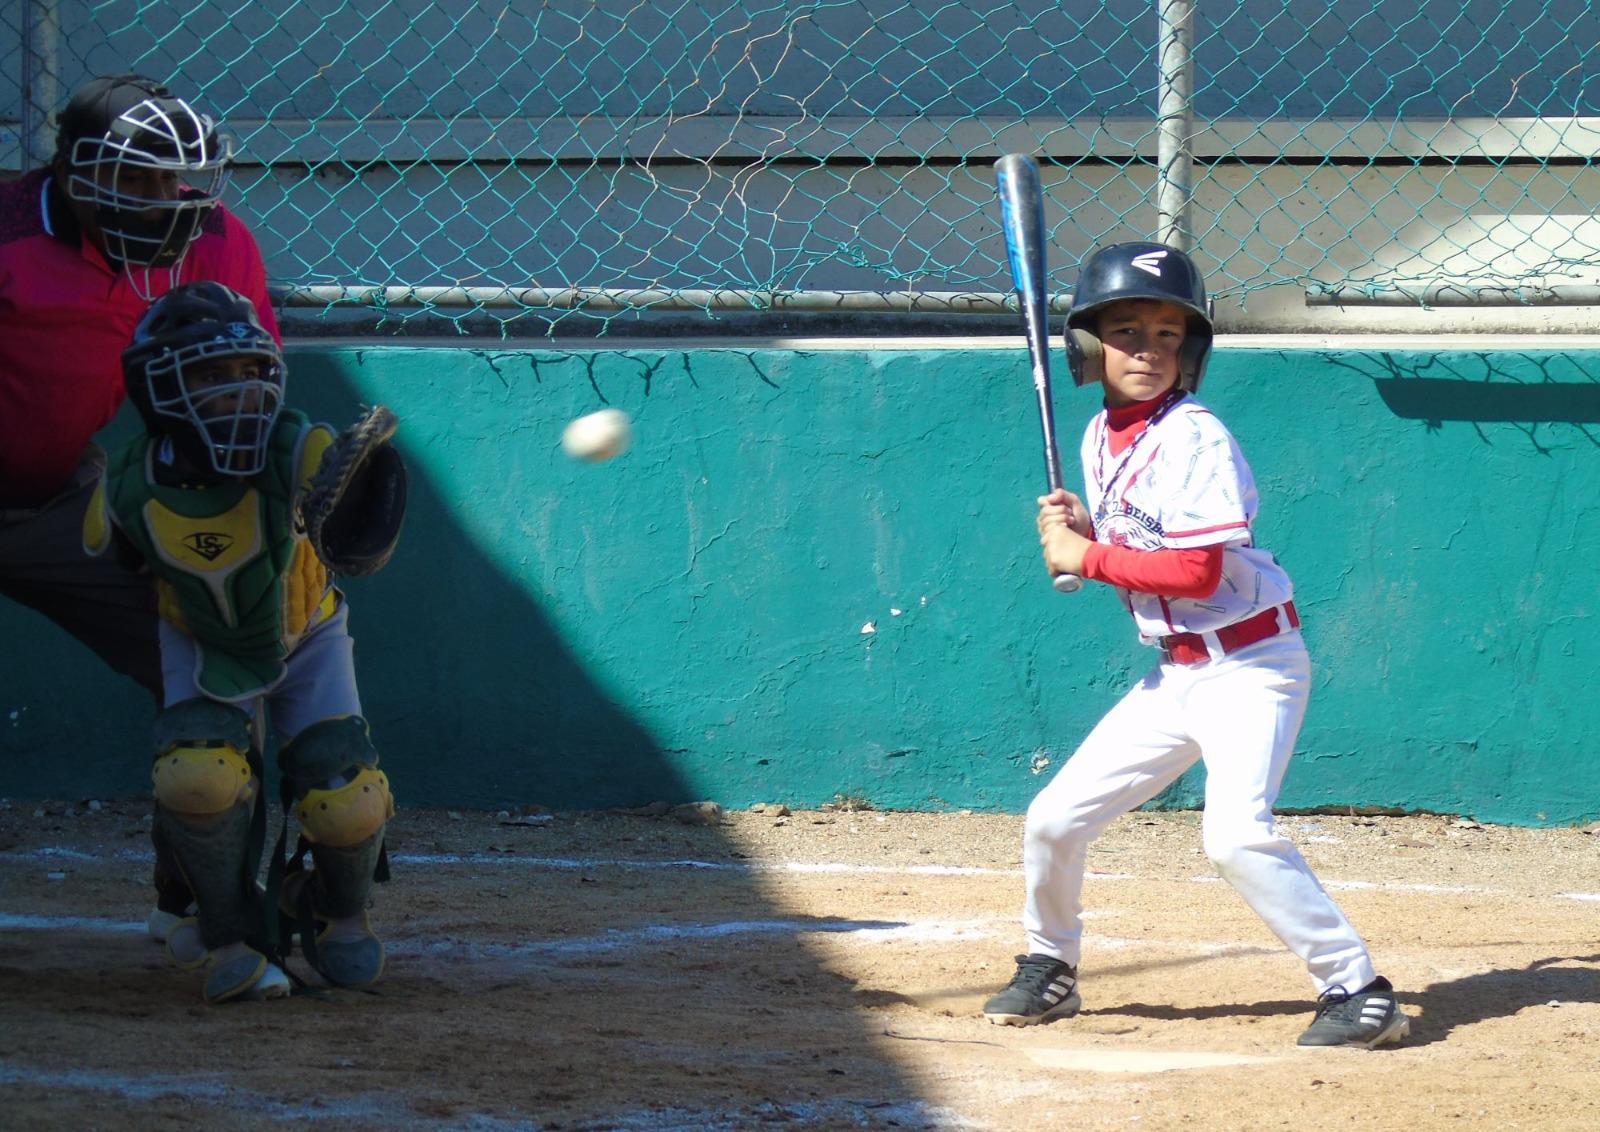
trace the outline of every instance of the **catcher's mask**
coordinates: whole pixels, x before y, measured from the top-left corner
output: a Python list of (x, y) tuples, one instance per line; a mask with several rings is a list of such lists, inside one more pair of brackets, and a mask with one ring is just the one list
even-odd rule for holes
[(131, 343), (121, 356), (127, 393), (152, 436), (165, 436), (198, 471), (229, 477), (251, 476), (264, 470), (271, 430), (283, 403), (284, 373), (281, 352), (275, 339), (262, 327), (253, 302), (219, 283), (203, 281), (181, 285), (155, 301), (137, 325)]
[(152, 269), (170, 269), (174, 279), (184, 257), (217, 202), (229, 176), (233, 142), (207, 117), (151, 79), (126, 74), (95, 78), (77, 91), (61, 114), (56, 159), (64, 169), (66, 193), (72, 200), (91, 206), (107, 259), (126, 267), (137, 292), (148, 299), (154, 294), (149, 279)]
[(1155, 300), (1176, 304), (1188, 314), (1186, 332), (1180, 351), (1178, 387), (1191, 392), (1199, 386), (1212, 346), (1214, 335), (1212, 315), (1201, 273), (1187, 254), (1166, 245), (1152, 242), (1114, 244), (1095, 251), (1083, 266), (1067, 317), (1065, 340), (1069, 369), (1077, 386), (1104, 380), (1104, 354), (1097, 328), (1099, 312), (1111, 303), (1132, 299)]

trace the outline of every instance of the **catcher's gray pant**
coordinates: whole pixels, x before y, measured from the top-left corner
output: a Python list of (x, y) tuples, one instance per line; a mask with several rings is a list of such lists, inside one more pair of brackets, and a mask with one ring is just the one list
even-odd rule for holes
[(1267, 639), (1217, 660), (1193, 666), (1160, 663), (1106, 715), (1029, 807), (1025, 826), (1024, 865), (1027, 892), (1023, 919), (1030, 951), (1078, 965), (1082, 939), (1081, 894), (1088, 844), (1118, 816), (1150, 800), (1201, 758), (1207, 767), (1202, 842), (1215, 867), (1288, 947), (1305, 962), (1319, 992), (1338, 985), (1353, 993), (1376, 978), (1366, 946), (1316, 879), (1294, 846), (1276, 830), (1272, 810), (1305, 713), (1310, 685), (1310, 663), (1299, 631)]
[[(286, 662), (287, 672), (282, 681), (265, 697), (270, 721), (281, 743), (286, 743), (311, 724), (335, 717), (362, 714), (353, 667), (353, 642), (347, 631), (348, 607), (342, 597), (334, 613), (303, 636)], [(203, 695), (195, 682), (198, 649), (193, 638), (164, 621), (160, 625), (161, 656), (164, 675), (164, 707)], [(253, 716), (254, 704), (247, 702), (236, 705)]]
[(0, 509), (0, 594), (41, 613), (97, 653), (113, 670), (131, 677), (158, 697), (161, 689), (161, 668), (158, 651), (155, 593), (150, 579), (123, 566), (112, 553), (92, 558), (83, 549), (83, 516), (106, 457), (99, 447), (91, 444), (85, 451), (70, 486), (52, 500), (33, 508)]

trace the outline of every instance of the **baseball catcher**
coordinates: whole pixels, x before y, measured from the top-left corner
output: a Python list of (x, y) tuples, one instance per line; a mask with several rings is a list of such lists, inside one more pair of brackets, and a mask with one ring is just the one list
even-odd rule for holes
[[(157, 833), (194, 895), (198, 914), (172, 931), (167, 947), (180, 966), (204, 966), (207, 1003), (288, 995), (287, 941), (296, 930), (307, 962), (331, 985), (364, 988), (381, 978), (385, 953), (366, 915), (374, 883), (388, 878), (383, 834), (395, 807), (356, 692), (345, 599), (334, 575), (371, 573), (389, 560), (406, 500), (403, 464), (390, 444), (396, 418), (380, 406), (342, 435), (285, 407), (282, 353), (248, 300), (217, 282), (178, 286), (151, 305), (122, 356), (125, 384), (145, 429), (111, 458), (85, 518), (84, 544), (91, 553), (115, 552), (154, 574), (158, 597), (164, 708), (156, 720), (153, 772)], [(293, 813), (300, 843), (284, 874), (282, 835), (263, 886), (257, 883), (265, 840), (262, 751), (267, 720), (278, 738), (285, 820)]]

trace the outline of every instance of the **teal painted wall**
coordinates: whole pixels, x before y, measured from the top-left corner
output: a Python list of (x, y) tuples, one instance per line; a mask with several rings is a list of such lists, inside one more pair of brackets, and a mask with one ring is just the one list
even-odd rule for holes
[[(1019, 350), (499, 349), (302, 345), (290, 348), (290, 401), (335, 422), (380, 399), (399, 411), (415, 496), (403, 547), (387, 572), (348, 583), (362, 693), (401, 804), (602, 806), (688, 798), (815, 805), (843, 793), (885, 808), (1019, 810), (1150, 659), (1108, 590), (1055, 595), (1039, 564), (1032, 520), (1041, 473), (1031, 388)], [(1264, 495), (1258, 534), (1294, 575), (1316, 670), (1316, 689), (1283, 807), (1367, 806), (1446, 811), (1525, 825), (1585, 821), (1600, 815), (1600, 771), (1589, 741), (1600, 523), (1600, 353), (1256, 351), (1222, 347), (1202, 392), (1243, 443)], [(35, 615), (0, 603), (0, 795), (89, 797), (143, 790), (149, 703)], [(577, 465), (559, 452), (564, 422), (607, 403), (635, 416), (636, 446), (610, 465)], [(1058, 415), (1069, 460), (1096, 393), (1058, 389)], [(1170, 806), (1198, 803), (1196, 774), (1161, 799)]]

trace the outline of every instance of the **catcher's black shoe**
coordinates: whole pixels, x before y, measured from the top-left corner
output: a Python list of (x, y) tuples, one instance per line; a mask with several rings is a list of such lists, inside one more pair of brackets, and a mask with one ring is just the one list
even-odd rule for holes
[(1051, 956), (1031, 954), (1016, 957), (1017, 970), (1007, 987), (989, 999), (984, 1006), (984, 1014), (991, 1023), (1020, 1026), (1042, 1023), (1058, 1017), (1069, 1017), (1077, 1013), (1082, 1003), (1076, 988), (1077, 980), (1075, 967)]
[(1298, 1045), (1315, 1047), (1352, 1046), (1371, 1049), (1384, 1044), (1397, 1043), (1409, 1033), (1409, 1018), (1400, 1010), (1391, 985), (1387, 979), (1379, 977), (1355, 994), (1350, 994), (1340, 987), (1329, 988), (1319, 998), (1314, 1021), (1298, 1039)]

